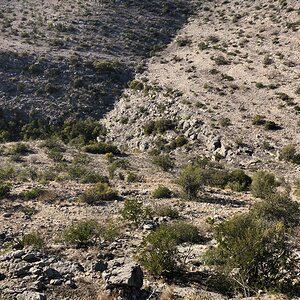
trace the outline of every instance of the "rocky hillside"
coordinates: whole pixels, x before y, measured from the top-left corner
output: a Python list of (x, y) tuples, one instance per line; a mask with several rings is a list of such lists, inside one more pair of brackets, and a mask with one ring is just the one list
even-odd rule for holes
[(7, 300), (238, 300), (300, 299), (300, 72), (300, 2), (295, 0), (244, 0), (200, 1), (118, 0), (74, 1), (0, 0), (0, 167), (0, 299)]
[(1, 6), (0, 15), (0, 45), (1, 61), (0, 74), (2, 79), (0, 85), (0, 104), (7, 118), (12, 117), (16, 114), (27, 121), (36, 118), (49, 119), (53, 122), (61, 121), (69, 117), (92, 117), (99, 118), (108, 110), (121, 93), (124, 87), (134, 74), (136, 69), (139, 71), (143, 69), (143, 59), (149, 57), (169, 43), (170, 39), (186, 20), (192, 9), (192, 4), (181, 0), (177, 1), (106, 1), (102, 0), (92, 1), (45, 1), (27, 0), (22, 2), (14, 1), (0, 1)]
[[(162, 144), (169, 145), (176, 137), (184, 136), (187, 140), (185, 153), (204, 151), (209, 156), (213, 155), (232, 163), (240, 163), (245, 166), (265, 167), (270, 163), (271, 170), (285, 168), (276, 161), (279, 149), (288, 144), (300, 145), (300, 123), (299, 114), (300, 110), (299, 39), (300, 22), (298, 1), (239, 1), (234, 3), (230, 1), (204, 1), (203, 6), (182, 30), (165, 50), (149, 60), (146, 71), (137, 76), (118, 102), (113, 111), (106, 116), (104, 124), (109, 128), (109, 136), (111, 140), (131, 150), (135, 149), (146, 150)], [(174, 125), (159, 132), (151, 132), (151, 121), (165, 121)], [(300, 169), (292, 169), (288, 168), (294, 174)]]

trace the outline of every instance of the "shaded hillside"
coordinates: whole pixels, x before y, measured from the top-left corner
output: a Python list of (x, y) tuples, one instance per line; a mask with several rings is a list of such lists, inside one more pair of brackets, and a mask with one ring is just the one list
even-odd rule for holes
[(56, 120), (60, 120), (72, 116), (82, 117), (89, 116), (99, 118), (110, 106), (120, 94), (127, 81), (131, 79), (135, 69), (142, 70), (141, 60), (150, 56), (169, 42), (173, 34), (182, 26), (191, 10), (191, 5), (185, 1), (71, 1), (51, 1), (43, 2), (32, 0), (22, 2), (12, 1), (1, 1), (0, 20), (0, 44), (1, 60), (0, 75), (2, 79), (0, 86), (0, 103), (8, 119), (14, 111), (21, 112), (22, 118), (34, 117)]

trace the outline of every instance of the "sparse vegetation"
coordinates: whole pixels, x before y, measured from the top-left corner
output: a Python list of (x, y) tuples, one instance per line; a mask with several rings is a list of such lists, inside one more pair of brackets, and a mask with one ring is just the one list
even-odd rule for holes
[(2, 183), (0, 181), (0, 199), (8, 196), (8, 195), (10, 191), (10, 186), (8, 184)]
[(219, 272), (227, 278), (236, 289), (249, 293), (252, 289), (257, 290), (263, 288), (280, 291), (293, 291), (293, 283), (298, 267), (297, 259), (293, 252), (293, 247), (288, 240), (288, 231), (286, 226), (293, 226), (298, 222), (299, 208), (298, 204), (286, 198), (279, 196), (274, 196), (267, 199), (250, 209), (250, 212), (238, 215), (220, 224), (215, 227), (215, 237), (218, 243), (216, 247), (210, 249), (206, 254), (206, 262), (216, 264)]
[(163, 186), (159, 186), (153, 191), (152, 196), (157, 199), (166, 198), (170, 198), (172, 194), (171, 190), (167, 187)]
[(297, 151), (295, 145), (292, 145), (290, 144), (285, 146), (281, 149), (279, 158), (282, 160), (289, 162), (295, 163), (296, 164), (300, 164), (300, 153), (297, 153)]
[(300, 283), (299, 275), (300, 207), (300, 186), (298, 172), (300, 162), (299, 133), (300, 94), (297, 49), (300, 10), (296, 0), (219, 1), (217, 5), (211, 1), (159, 0), (97, 1), (63, 1), (11, 0), (2, 2), (0, 10), (0, 75), (0, 211), (1, 297), (101, 299), (127, 298), (168, 300), (172, 299), (265, 298), (298, 298)]
[(92, 242), (100, 236), (101, 230), (100, 224), (97, 221), (93, 220), (84, 220), (82, 221), (81, 221), (76, 224), (70, 226), (63, 231), (61, 235), (62, 241), (63, 241), (69, 244), (78, 246), (79, 247), (85, 246), (90, 243)]
[(161, 154), (157, 156), (154, 156), (152, 161), (153, 163), (154, 164), (158, 166), (164, 171), (168, 171), (174, 167), (174, 162), (172, 158), (171, 158), (169, 154)]
[(80, 199), (85, 203), (95, 205), (100, 204), (106, 201), (108, 201), (117, 200), (119, 197), (117, 191), (113, 190), (107, 183), (101, 183), (101, 182), (96, 184), (92, 187), (88, 189), (81, 195)]
[(37, 232), (32, 232), (27, 234), (26, 234), (22, 237), (21, 244), (24, 247), (30, 246), (31, 247), (39, 249), (40, 248), (44, 245), (44, 241), (40, 234)]
[(276, 187), (279, 185), (275, 178), (274, 174), (266, 172), (267, 171), (258, 171), (252, 176), (251, 192), (254, 197), (256, 197), (264, 199), (268, 197), (276, 191)]

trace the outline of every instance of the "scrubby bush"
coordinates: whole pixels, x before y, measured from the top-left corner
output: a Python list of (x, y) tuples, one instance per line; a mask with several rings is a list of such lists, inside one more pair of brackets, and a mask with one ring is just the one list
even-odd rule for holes
[(179, 174), (179, 176), (177, 180), (177, 183), (181, 186), (184, 193), (188, 199), (192, 199), (197, 197), (198, 192), (203, 184), (204, 182), (202, 169), (200, 167), (193, 165), (188, 165), (182, 169)]
[(95, 61), (93, 62), (93, 66), (97, 71), (105, 74), (109, 73), (118, 72), (121, 66), (120, 62), (116, 61), (102, 60), (98, 60), (100, 61)]
[(121, 230), (122, 224), (117, 220), (109, 219), (111, 220), (106, 220), (106, 221), (101, 234), (105, 241), (112, 241), (119, 237), (121, 234)]
[(298, 153), (297, 153), (295, 145), (289, 144), (282, 148), (279, 155), (279, 159), (282, 160), (289, 162), (295, 163), (296, 164), (300, 164), (300, 154)]
[(150, 121), (144, 125), (144, 133), (148, 135), (158, 133), (163, 133), (169, 130), (173, 130), (176, 126), (176, 122), (174, 120), (166, 119), (162, 118), (155, 121)]
[(252, 176), (251, 192), (254, 197), (265, 199), (266, 198), (271, 194), (275, 192), (278, 185), (278, 183), (275, 178), (274, 174), (266, 172), (267, 171), (258, 171)]
[(264, 125), (266, 121), (264, 116), (258, 115), (256, 115), (252, 120), (252, 124), (255, 125)]
[(93, 141), (96, 141), (97, 137), (106, 135), (106, 129), (98, 122), (92, 119), (88, 119), (84, 120), (74, 120), (68, 121), (64, 123), (62, 128), (57, 131), (59, 135), (65, 143), (71, 143), (69, 142), (83, 144), (85, 145)]
[(163, 186), (159, 186), (153, 191), (152, 196), (157, 199), (166, 198), (170, 198), (172, 194), (171, 190), (167, 187)]
[(169, 147), (172, 151), (173, 150), (177, 148), (181, 147), (187, 144), (188, 142), (187, 138), (185, 136), (181, 135), (179, 136), (170, 143)]
[(83, 220), (66, 228), (62, 233), (61, 237), (63, 241), (69, 244), (75, 245), (79, 247), (84, 246), (90, 243), (99, 237), (101, 232), (101, 227), (99, 223), (97, 221), (93, 220)]
[(61, 162), (63, 159), (63, 153), (59, 150), (56, 148), (54, 148), (47, 151), (47, 153), (48, 157), (54, 161), (55, 162)]
[(89, 204), (96, 204), (94, 205), (100, 204), (104, 201), (108, 201), (117, 200), (119, 196), (118, 195), (117, 191), (113, 190), (107, 183), (97, 183), (97, 184), (90, 188), (85, 191), (81, 196), (81, 200), (86, 203)]
[(298, 225), (300, 221), (300, 207), (298, 202), (291, 200), (288, 196), (279, 194), (271, 194), (262, 201), (258, 202), (254, 204), (251, 210), (252, 215), (258, 218), (273, 222), (279, 222), (283, 223), (285, 227), (289, 228), (290, 227), (294, 227)]
[(27, 153), (28, 153), (29, 149), (28, 145), (27, 144), (18, 142), (9, 149), (8, 152), (10, 155), (14, 155), (18, 154), (23, 155)]
[(180, 216), (179, 212), (176, 208), (170, 207), (172, 206), (162, 205), (164, 206), (159, 206), (155, 208), (155, 213), (157, 216), (164, 217), (169, 217), (171, 219), (178, 219)]
[(74, 163), (73, 163), (67, 167), (67, 170), (68, 178), (72, 180), (78, 180), (83, 183), (96, 183), (100, 182), (105, 183), (109, 183), (109, 180), (107, 176), (103, 176), (99, 174), (93, 170), (89, 167), (86, 167), (82, 165)]
[(158, 166), (164, 171), (168, 171), (174, 167), (174, 163), (173, 160), (169, 154), (159, 154), (161, 155), (154, 156), (152, 161), (153, 163), (154, 164)]
[(295, 189), (294, 194), (298, 197), (300, 197), (300, 180), (299, 179), (295, 181)]
[(145, 269), (151, 274), (155, 276), (160, 276), (165, 274), (174, 272), (176, 270), (179, 258), (176, 243), (171, 232), (167, 232), (163, 230), (158, 229), (150, 234), (144, 238), (141, 244), (138, 255), (138, 260)]
[(10, 191), (10, 186), (8, 184), (2, 183), (0, 181), (0, 199), (8, 196), (8, 195)]
[(237, 169), (232, 171), (231, 171), (228, 176), (228, 179), (227, 186), (231, 189), (239, 192), (248, 190), (252, 182), (252, 181), (251, 177), (246, 174), (243, 170)]
[(280, 129), (280, 126), (273, 121), (271, 121), (267, 120), (264, 125), (264, 128), (267, 130), (276, 130)]
[(132, 183), (132, 182), (136, 182), (140, 180), (140, 177), (138, 176), (139, 175), (133, 172), (128, 172), (127, 177), (127, 182)]
[(45, 139), (41, 144), (41, 146), (47, 148), (49, 150), (53, 150), (53, 149), (58, 152), (64, 152), (65, 150), (65, 148), (61, 141), (56, 137), (52, 136), (52, 137)]
[(184, 243), (196, 243), (200, 241), (199, 231), (198, 231), (197, 227), (189, 223), (182, 221), (178, 221), (162, 225), (159, 229), (159, 230), (171, 233), (177, 245)]
[(40, 234), (36, 232), (32, 232), (24, 235), (21, 241), (21, 245), (24, 247), (29, 246), (39, 249), (40, 248), (44, 245), (44, 241)]
[(144, 89), (144, 85), (143, 82), (137, 80), (133, 80), (129, 83), (129, 87), (132, 89), (140, 91)]
[(199, 241), (199, 234), (197, 228), (189, 223), (181, 222), (174, 222), (174, 223), (162, 225), (156, 230), (144, 238), (139, 251), (138, 259), (143, 266), (153, 275), (158, 276), (173, 272), (180, 267), (180, 259), (178, 254), (177, 245), (187, 242), (192, 243)]
[(136, 226), (140, 226), (143, 222), (144, 220), (152, 218), (152, 214), (153, 214), (151, 209), (147, 207), (144, 207), (142, 202), (132, 199), (126, 199), (124, 205), (123, 209), (121, 210), (121, 214), (124, 219), (131, 222)]
[(24, 199), (27, 200), (29, 200), (34, 199), (38, 197), (43, 193), (46, 191), (42, 188), (38, 187), (35, 187), (31, 189), (32, 190), (22, 192), (20, 196)]
[(290, 287), (297, 274), (297, 262), (287, 239), (287, 231), (283, 223), (278, 221), (272, 222), (262, 218), (255, 218), (251, 212), (236, 216), (216, 226), (215, 231), (215, 238), (217, 241), (217, 246), (208, 250), (204, 258), (207, 264), (217, 264), (217, 270), (230, 279), (236, 290), (250, 291), (261, 289), (273, 289), (280, 290), (281, 288)]
[(116, 155), (120, 154), (120, 152), (117, 147), (117, 146), (110, 144), (109, 144), (102, 142), (94, 142), (96, 143), (92, 143), (84, 147), (84, 150), (89, 153), (96, 154), (104, 154), (111, 153)]

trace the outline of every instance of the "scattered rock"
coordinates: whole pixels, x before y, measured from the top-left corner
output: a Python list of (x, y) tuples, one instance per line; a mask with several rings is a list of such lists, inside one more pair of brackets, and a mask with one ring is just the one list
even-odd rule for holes
[(144, 278), (143, 272), (140, 267), (140, 266), (134, 263), (130, 263), (121, 267), (103, 272), (103, 278), (106, 282), (108, 286), (107, 285), (108, 288), (123, 287), (129, 287), (136, 288), (140, 289), (143, 285), (143, 276)]

